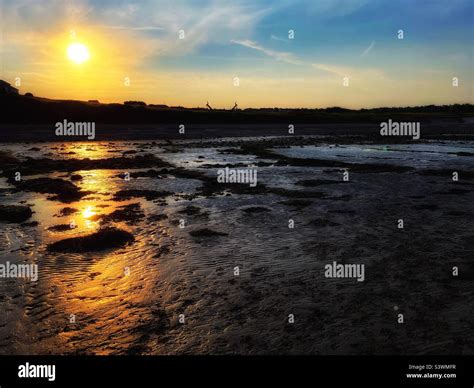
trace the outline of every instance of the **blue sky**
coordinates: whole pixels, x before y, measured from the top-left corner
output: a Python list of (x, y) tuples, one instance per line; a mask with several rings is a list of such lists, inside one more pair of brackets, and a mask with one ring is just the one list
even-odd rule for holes
[[(473, 84), (474, 2), (470, 0), (354, 0), (211, 1), (207, 0), (184, 1), (176, 0), (114, 1), (2, 0), (2, 77), (10, 80), (20, 76), (25, 85), (35, 92), (56, 98), (99, 98), (104, 101), (129, 98), (141, 98), (153, 103), (167, 103), (171, 105), (203, 106), (208, 99), (216, 106), (226, 106), (238, 99), (241, 106), (272, 106), (305, 107), (335, 106), (362, 107), (473, 102)], [(91, 52), (91, 63), (78, 68), (64, 62), (62, 45), (69, 44), (64, 39), (72, 29)], [(132, 79), (131, 86), (124, 88), (121, 80), (125, 77)], [(404, 30), (404, 40), (398, 39), (397, 30)], [(457, 88), (452, 85), (453, 77), (460, 79)], [(184, 30), (185, 39), (178, 39), (179, 30)], [(288, 39), (288, 30), (294, 30), (294, 39)], [(72, 88), (64, 88), (64, 83), (75, 84)], [(235, 77), (239, 77), (239, 86), (234, 85)], [(343, 81), (347, 76), (348, 85), (344, 86)]]

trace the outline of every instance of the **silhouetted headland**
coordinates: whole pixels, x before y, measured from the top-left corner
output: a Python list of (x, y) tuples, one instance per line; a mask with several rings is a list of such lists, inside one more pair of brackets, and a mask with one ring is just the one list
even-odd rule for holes
[[(164, 105), (147, 104), (141, 101), (127, 101), (123, 103), (101, 103), (97, 100), (82, 101), (72, 100), (56, 100), (36, 97), (29, 93), (23, 95), (8, 93), (0, 95), (2, 110), (0, 118), (0, 141), (52, 141), (57, 140), (52, 130), (55, 123), (64, 120), (82, 122), (94, 122), (97, 126), (97, 140), (181, 138), (184, 136), (178, 133), (178, 125), (186, 125), (185, 136), (190, 138), (238, 136), (269, 136), (288, 135), (288, 125), (295, 125), (295, 135), (337, 135), (375, 134), (380, 123), (389, 119), (401, 121), (415, 121), (423, 123), (425, 135), (451, 134), (466, 135), (471, 134), (474, 114), (474, 104), (460, 104), (437, 106), (433, 105), (412, 107), (390, 107), (354, 110), (338, 107), (315, 109), (302, 108), (298, 109), (282, 108), (252, 108), (240, 109), (234, 108), (226, 110), (222, 109), (171, 107)], [(61, 141), (76, 140), (70, 137)]]

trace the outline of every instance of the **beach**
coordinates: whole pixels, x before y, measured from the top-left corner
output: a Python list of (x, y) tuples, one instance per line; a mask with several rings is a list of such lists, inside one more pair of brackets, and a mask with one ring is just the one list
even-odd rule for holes
[[(470, 333), (473, 327), (473, 202), (474, 169), (473, 142), (461, 127), (421, 141), (403, 140), (384, 142), (362, 133), (336, 137), (331, 126), (330, 135), (279, 137), (273, 136), (245, 137), (246, 130), (209, 138), (18, 143), (0, 145), (3, 169), (0, 188), (3, 206), (22, 206), (31, 209), (20, 222), (1, 222), (0, 256), (3, 262), (38, 265), (38, 281), (7, 278), (1, 282), (0, 354), (445, 354), (470, 354), (474, 347)], [(218, 183), (218, 169), (256, 168), (259, 184)], [(364, 279), (325, 277), (325, 266), (332, 263), (365, 265)], [(21, 171), (21, 181), (14, 181), (17, 171)]]

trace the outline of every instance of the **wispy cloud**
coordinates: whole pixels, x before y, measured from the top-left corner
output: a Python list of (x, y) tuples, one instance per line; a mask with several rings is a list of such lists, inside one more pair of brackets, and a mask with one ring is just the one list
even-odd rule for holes
[(363, 57), (367, 55), (372, 49), (375, 45), (375, 41), (372, 41), (370, 45), (362, 52), (361, 57)]
[(111, 29), (122, 30), (141, 31), (161, 31), (165, 29), (163, 27), (151, 26), (140, 26), (136, 27), (130, 26), (115, 26), (111, 25), (113, 26), (105, 26), (105, 28)]
[(360, 67), (320, 63), (313, 63), (311, 66), (315, 69), (324, 71), (330, 73), (339, 77), (349, 77), (350, 79), (365, 80), (365, 81), (372, 80), (384, 80), (388, 81), (389, 79), (387, 75), (384, 71), (377, 68), (370, 67), (358, 68)]
[(281, 38), (277, 36), (272, 34), (270, 37), (270, 39), (275, 40), (280, 42), (284, 42), (287, 43), (288, 41), (288, 39)]
[(343, 77), (348, 75), (348, 69), (339, 66), (308, 62), (301, 59), (297, 56), (292, 53), (281, 51), (274, 50), (266, 48), (255, 42), (250, 40), (231, 40), (232, 43), (240, 45), (260, 52), (278, 61), (279, 61), (294, 65), (311, 67), (311, 68), (326, 72), (335, 75)]
[[(213, 3), (205, 7), (196, 7), (193, 11), (185, 10), (181, 14), (177, 14), (175, 20), (164, 20), (170, 25), (166, 29), (170, 35), (163, 40), (163, 47), (165, 51), (180, 52), (189, 52), (208, 43), (224, 43), (237, 36), (246, 35), (252, 32), (260, 20), (266, 15), (271, 12), (271, 8), (265, 8), (257, 7), (248, 3), (243, 2), (226, 5), (219, 3)], [(185, 32), (186, 38), (176, 42), (176, 33), (181, 29)]]
[[(274, 11), (274, 7), (266, 3), (256, 3), (251, 0), (238, 0), (232, 3), (213, 0), (190, 1), (182, 0), (142, 0), (138, 2), (131, 0), (104, 2), (97, 0), (75, 0), (74, 3), (57, 0), (44, 0), (40, 3), (34, 0), (2, 0), (3, 10), (2, 28), (9, 33), (5, 39), (15, 34), (50, 32), (54, 29), (58, 31), (62, 28), (66, 32), (73, 28), (79, 33), (85, 29), (108, 30), (121, 33), (120, 38), (128, 33), (130, 38), (154, 40), (151, 44), (159, 54), (168, 53), (173, 55), (190, 53), (208, 43), (223, 43), (235, 38), (251, 34), (262, 18)], [(180, 29), (184, 31), (185, 39), (177, 40)], [(150, 34), (155, 31), (160, 33)]]
[[(285, 105), (289, 102), (295, 106), (335, 104), (367, 104), (398, 103), (397, 98), (428, 102), (436, 96), (443, 100), (448, 92), (437, 85), (445, 85), (446, 79), (455, 75), (465, 80), (461, 85), (470, 85), (472, 62), (470, 39), (472, 0), (430, 0), (430, 8), (407, 1), (375, 0), (234, 0), (230, 2), (219, 0), (41, 0), (0, 0), (3, 12), (1, 53), (3, 77), (24, 76), (22, 80), (34, 94), (85, 97), (94, 89), (102, 100), (100, 88), (109, 88), (108, 101), (117, 97), (131, 99), (132, 89), (138, 100), (145, 87), (149, 101), (170, 101), (197, 104), (212, 98), (225, 104), (234, 103), (237, 94), (250, 105)], [(92, 60), (79, 71), (69, 63), (65, 54), (72, 29), (77, 33), (77, 38), (89, 47)], [(410, 45), (401, 51), (391, 49), (401, 45), (386, 25), (411, 26)], [(472, 87), (450, 88), (451, 101), (472, 100)], [(235, 89), (229, 79), (235, 72), (248, 81), (241, 88)], [(133, 87), (122, 91), (120, 79), (131, 75)], [(295, 41), (288, 39), (286, 34), (289, 28), (297, 30)], [(342, 77), (350, 77), (350, 88), (342, 88)], [(404, 93), (398, 93), (399, 85), (404, 85)], [(420, 17), (424, 20), (423, 25), (415, 24)], [(180, 40), (180, 30), (184, 30), (185, 38)], [(252, 55), (239, 56), (245, 50)], [(375, 56), (381, 49), (385, 56)]]
[(311, 66), (314, 69), (322, 71), (336, 75), (340, 77), (345, 77), (350, 75), (351, 73), (351, 69), (350, 69), (335, 65), (324, 64), (320, 63), (312, 63)]
[[(371, 78), (375, 79), (376, 78), (380, 79), (386, 77), (383, 71), (376, 69), (369, 68), (359, 69), (349, 66), (345, 66), (330, 64), (315, 62), (309, 62), (302, 59), (292, 53), (282, 51), (278, 51), (266, 48), (256, 42), (249, 40), (244, 40), (240, 41), (236, 40), (231, 40), (231, 42), (260, 52), (278, 61), (284, 62), (292, 65), (296, 65), (310, 68), (339, 77), (346, 77), (358, 79)], [(366, 51), (372, 48), (375, 42), (373, 42)]]
[(294, 55), (292, 53), (273, 50), (264, 47), (253, 41), (249, 40), (231, 40), (232, 43), (236, 44), (252, 49), (259, 51), (268, 56), (280, 61), (295, 65), (304, 65), (305, 63)]

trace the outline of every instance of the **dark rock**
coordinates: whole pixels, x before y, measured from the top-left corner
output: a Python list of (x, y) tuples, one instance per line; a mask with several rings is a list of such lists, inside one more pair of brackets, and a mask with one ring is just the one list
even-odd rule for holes
[(21, 226), (24, 227), (35, 227), (39, 225), (39, 222), (35, 221), (30, 221), (32, 222), (22, 223)]
[(78, 209), (70, 207), (65, 207), (59, 211), (58, 216), (59, 217), (70, 216), (68, 215), (74, 214), (78, 212)]
[(7, 169), (5, 168), (15, 166), (19, 164), (20, 164), (20, 160), (13, 156), (10, 152), (0, 151), (0, 164), (2, 167), (2, 169)]
[(87, 236), (70, 238), (58, 241), (48, 245), (47, 250), (53, 252), (64, 252), (77, 253), (98, 251), (122, 247), (134, 241), (133, 235), (126, 231), (115, 228), (106, 228)]
[(55, 225), (48, 228), (47, 230), (55, 232), (61, 232), (70, 230), (76, 228), (76, 226), (73, 226), (69, 224), (58, 224), (60, 225)]
[(179, 211), (178, 213), (189, 215), (195, 215), (199, 213), (200, 213), (201, 210), (202, 209), (196, 206), (190, 205), (185, 208)]
[(58, 178), (36, 178), (23, 181), (17, 182), (12, 179), (9, 180), (10, 183), (15, 184), (16, 187), (21, 190), (41, 193), (56, 194), (49, 199), (65, 202), (72, 202), (80, 199), (90, 193), (79, 189), (79, 188), (72, 183)]
[(52, 172), (53, 171), (65, 171), (69, 172), (102, 169), (119, 169), (123, 170), (156, 167), (169, 167), (170, 164), (152, 155), (148, 155), (129, 157), (98, 159), (68, 159), (67, 162), (59, 159), (39, 158), (37, 159), (29, 158), (25, 161), (21, 162), (6, 153), (0, 153), (0, 162), (4, 161), (9, 163), (1, 163), (4, 168), (3, 176), (13, 176), (16, 171), (22, 171), (22, 175), (32, 175)]
[(81, 175), (77, 174), (73, 174), (73, 176), (72, 174), (70, 178), (71, 180), (72, 181), (79, 181), (83, 179), (83, 177)]
[(99, 220), (99, 218), (103, 222), (119, 222), (123, 221), (131, 223), (132, 222), (136, 222), (144, 217), (141, 207), (139, 203), (133, 203), (128, 205), (122, 206), (115, 210), (109, 214), (103, 215), (96, 215), (89, 218), (93, 221)]
[(174, 194), (166, 191), (144, 190), (137, 190), (131, 189), (129, 190), (121, 190), (116, 193), (112, 199), (120, 201), (122, 200), (126, 200), (137, 197), (143, 197), (148, 200), (153, 200), (159, 198), (165, 197)]
[(32, 212), (29, 206), (12, 205), (0, 205), (0, 221), (11, 223), (21, 223), (32, 217)]

